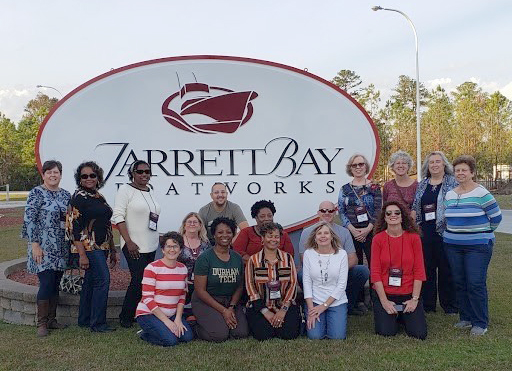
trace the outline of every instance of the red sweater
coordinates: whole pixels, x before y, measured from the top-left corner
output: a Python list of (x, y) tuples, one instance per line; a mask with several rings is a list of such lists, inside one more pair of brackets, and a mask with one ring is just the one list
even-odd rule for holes
[[(399, 237), (391, 237), (384, 231), (374, 236), (371, 249), (371, 280), (373, 283), (378, 282), (382, 282), (386, 294), (397, 295), (402, 295), (411, 294), (413, 290), (413, 280), (425, 281), (426, 277), (423, 256), (421, 240), (418, 234), (405, 232)], [(389, 268), (402, 268), (402, 281), (400, 287), (393, 286), (389, 286)]]
[[(253, 226), (242, 229), (233, 244), (233, 249), (237, 252), (242, 256), (247, 255), (251, 256), (257, 253), (262, 250), (262, 238), (256, 232)], [(294, 248), (291, 242), (289, 235), (283, 231), (283, 235), (281, 237), (279, 249), (289, 253), (294, 257)]]

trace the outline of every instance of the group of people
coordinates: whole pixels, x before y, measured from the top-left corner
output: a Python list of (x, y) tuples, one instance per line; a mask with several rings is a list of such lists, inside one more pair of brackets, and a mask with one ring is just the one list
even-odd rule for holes
[[(382, 187), (368, 179), (370, 164), (362, 154), (355, 154), (347, 161), (346, 172), (353, 179), (341, 187), (337, 206), (329, 201), (321, 202), (317, 211), (319, 222), (302, 230), (298, 249), (300, 264), (296, 266), (294, 260), (295, 250), (289, 235), (273, 220), (277, 210), (270, 200), (257, 201), (250, 209), (256, 224), (250, 227), (239, 205), (227, 200), (228, 192), (224, 183), (214, 183), (211, 192), (212, 202), (184, 217), (178, 232), (158, 233), (158, 221), (161, 210), (150, 185), (151, 169), (148, 162), (137, 160), (127, 169), (130, 183), (120, 186), (112, 209), (98, 190), (104, 185), (103, 170), (93, 161), (81, 163), (75, 173), (77, 189), (73, 195), (59, 187), (63, 168), (58, 161), (46, 161), (42, 168), (43, 184), (30, 191), (27, 201), (22, 234), (28, 241), (28, 270), (38, 275), (40, 284), (37, 299), (37, 335), (46, 337), (48, 330), (66, 327), (56, 321), (58, 288), (63, 272), (74, 259), (85, 272), (80, 298), (78, 324), (95, 332), (109, 332), (115, 329), (107, 325), (106, 314), (110, 278), (108, 263), (115, 265), (117, 261), (111, 226), (116, 226), (121, 236), (120, 245), (131, 275), (119, 319), (122, 327), (140, 326), (139, 337), (153, 344), (171, 346), (197, 338), (217, 342), (251, 335), (260, 340), (273, 338), (292, 339), (300, 336), (303, 326), (309, 339), (346, 339), (347, 315), (357, 315), (373, 308), (375, 332), (385, 336), (396, 335), (402, 322), (409, 336), (425, 340), (427, 333), (425, 312), (436, 311), (438, 290), (440, 304), (446, 313), (460, 313), (456, 328), (471, 328), (471, 334), (482, 335), (487, 331), (488, 320), (486, 276), (494, 242), (494, 231), (501, 219), (501, 212), (492, 195), (475, 181), (476, 165), (472, 157), (463, 155), (450, 164), (442, 152), (432, 152), (427, 156), (422, 170), (424, 178), (419, 184), (408, 175), (413, 159), (401, 150), (391, 157), (389, 165), (396, 177)], [(364, 301), (364, 286), (369, 279), (372, 304)], [(159, 246), (163, 257), (154, 260)], [(334, 223), (338, 211), (342, 224)]]

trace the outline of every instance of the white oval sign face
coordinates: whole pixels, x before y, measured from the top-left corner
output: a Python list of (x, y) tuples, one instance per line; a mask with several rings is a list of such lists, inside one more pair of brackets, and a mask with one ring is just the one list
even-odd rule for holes
[(83, 160), (96, 160), (104, 170), (108, 182), (101, 191), (112, 206), (118, 185), (128, 182), (127, 169), (134, 160), (141, 159), (150, 162), (153, 174), (151, 181), (162, 210), (159, 223), (159, 231), (176, 230), (187, 212), (194, 211), (211, 201), (210, 193), (213, 182), (225, 182), (230, 192), (229, 199), (240, 205), (250, 224), (250, 206), (260, 199), (272, 199), (277, 209), (275, 221), (292, 230), (300, 228), (313, 218), (321, 201), (330, 200), (336, 203), (340, 186), (350, 179), (344, 171), (348, 158), (356, 152), (364, 154), (370, 162), (372, 174), (378, 161), (379, 141), (376, 128), (362, 107), (346, 93), (330, 83), (312, 74), (287, 66), (269, 62), (235, 57), (205, 56), (193, 56), (161, 59), (138, 63), (111, 71), (89, 81), (74, 90), (56, 105), (41, 127), (36, 145), (38, 165), (49, 159), (61, 160), (64, 170), (61, 186), (71, 191), (76, 188), (72, 173)]

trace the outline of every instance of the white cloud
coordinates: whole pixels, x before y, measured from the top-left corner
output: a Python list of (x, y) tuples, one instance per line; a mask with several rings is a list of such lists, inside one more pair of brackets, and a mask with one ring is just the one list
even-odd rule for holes
[(40, 89), (36, 88), (30, 88), (18, 87), (16, 88), (0, 88), (0, 113), (4, 114), (8, 118), (15, 123), (18, 123), (21, 119), (24, 113), (24, 108), (28, 102), (36, 96)]
[(502, 88), (500, 90), (501, 93), (509, 99), (512, 100), (512, 81), (510, 82)]
[(446, 78), (439, 78), (431, 80), (428, 80), (426, 83), (426, 87), (429, 89), (433, 89), (437, 87), (438, 85), (445, 86), (446, 89), (447, 84), (449, 87), (452, 83), (452, 79), (448, 77), (444, 77)]

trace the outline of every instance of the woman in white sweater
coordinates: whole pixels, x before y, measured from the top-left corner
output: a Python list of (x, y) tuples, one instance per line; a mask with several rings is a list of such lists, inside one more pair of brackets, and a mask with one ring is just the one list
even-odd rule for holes
[(142, 294), (142, 280), (144, 270), (148, 264), (154, 261), (156, 251), (159, 245), (159, 235), (157, 229), (158, 219), (161, 209), (155, 199), (152, 189), (148, 184), (151, 177), (150, 166), (145, 161), (137, 160), (128, 168), (128, 175), (131, 182), (120, 187), (116, 196), (112, 219), (112, 223), (116, 224), (121, 236), (122, 251), (127, 261), (131, 276), (131, 280), (125, 296), (120, 316), (120, 322), (122, 327), (131, 327), (134, 320), (136, 308)]
[(342, 249), (340, 239), (326, 222), (320, 222), (312, 231), (306, 243), (307, 249), (304, 254), (303, 261), (303, 280), (304, 296), (306, 303), (307, 327), (307, 336), (311, 339), (346, 339), (347, 311), (347, 297), (345, 292), (348, 272), (348, 261), (346, 252)]

